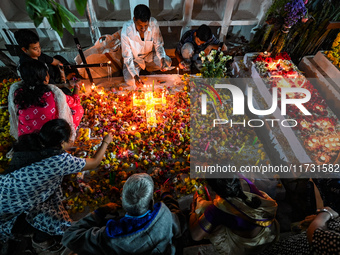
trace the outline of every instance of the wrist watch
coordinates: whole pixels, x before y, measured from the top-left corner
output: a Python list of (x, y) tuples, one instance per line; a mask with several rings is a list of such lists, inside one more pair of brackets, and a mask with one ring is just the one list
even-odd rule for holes
[(330, 215), (331, 219), (335, 219), (334, 218), (333, 212), (332, 214), (330, 210), (329, 212), (329, 210), (325, 208), (320, 208), (322, 209), (317, 209), (316, 213), (318, 214), (324, 212), (326, 212)]

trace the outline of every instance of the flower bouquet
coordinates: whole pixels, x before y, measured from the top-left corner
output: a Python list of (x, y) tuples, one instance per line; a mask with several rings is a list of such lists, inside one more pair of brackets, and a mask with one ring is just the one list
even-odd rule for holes
[(202, 63), (202, 67), (201, 71), (203, 78), (224, 78), (226, 77), (227, 69), (226, 65), (227, 61), (231, 59), (232, 57), (228, 55), (226, 56), (221, 52), (219, 53), (218, 54), (216, 50), (211, 50), (211, 52), (206, 56), (204, 51), (202, 51), (199, 55), (201, 59)]

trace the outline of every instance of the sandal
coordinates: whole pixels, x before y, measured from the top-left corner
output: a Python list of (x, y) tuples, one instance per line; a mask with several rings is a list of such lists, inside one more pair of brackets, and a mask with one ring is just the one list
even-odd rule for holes
[(56, 241), (55, 239), (52, 239), (39, 243), (34, 242), (32, 237), (32, 246), (38, 254), (43, 253), (43, 252), (47, 254), (61, 254), (65, 248), (61, 243)]

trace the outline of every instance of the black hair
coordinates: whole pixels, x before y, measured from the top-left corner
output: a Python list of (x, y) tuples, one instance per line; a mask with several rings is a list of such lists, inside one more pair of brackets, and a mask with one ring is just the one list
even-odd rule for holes
[(39, 42), (39, 38), (37, 34), (36, 35), (33, 31), (26, 29), (22, 29), (17, 31), (14, 33), (14, 36), (17, 42), (21, 48), (24, 47), (25, 49), (29, 49), (30, 44), (34, 44), (38, 42)]
[(23, 82), (23, 86), (15, 92), (14, 103), (18, 105), (18, 109), (26, 109), (31, 106), (35, 106), (44, 107), (47, 103), (41, 98), (46, 92), (50, 91), (49, 87), (44, 84), (47, 74), (48, 70), (47, 66), (43, 63), (37, 60), (31, 59), (33, 60), (26, 61), (20, 64), (19, 69)]
[(221, 197), (226, 199), (232, 197), (236, 197), (240, 198), (250, 207), (254, 208), (258, 208), (261, 204), (261, 200), (260, 199), (256, 197), (252, 197), (251, 201), (248, 198), (245, 194), (242, 189), (240, 180), (236, 175), (234, 178), (208, 179), (207, 180), (208, 183), (211, 188)]
[(67, 142), (70, 140), (71, 134), (71, 128), (67, 121), (63, 119), (53, 119), (44, 124), (39, 133), (39, 136), (40, 140), (44, 147), (55, 148), (61, 149), (62, 148), (61, 144), (63, 143), (61, 142)]
[(33, 132), (35, 133), (27, 134), (26, 134), (19, 136), (18, 141), (13, 144), (13, 149), (15, 152), (20, 151), (38, 151), (42, 149), (43, 147), (41, 142), (40, 141), (38, 132)]
[(134, 16), (135, 20), (139, 20), (143, 22), (145, 22), (149, 21), (151, 16), (151, 13), (150, 8), (143, 4), (138, 4), (134, 9)]
[(18, 140), (13, 146), (14, 151), (39, 151), (43, 149), (51, 148), (60, 150), (63, 147), (61, 146), (62, 142), (68, 142), (71, 136), (71, 128), (67, 121), (63, 119), (54, 119), (49, 121), (44, 124), (39, 132), (36, 132), (19, 136)]
[(196, 36), (202, 41), (206, 42), (212, 38), (212, 32), (209, 26), (208, 26), (204, 24), (202, 25), (198, 28), (196, 32)]

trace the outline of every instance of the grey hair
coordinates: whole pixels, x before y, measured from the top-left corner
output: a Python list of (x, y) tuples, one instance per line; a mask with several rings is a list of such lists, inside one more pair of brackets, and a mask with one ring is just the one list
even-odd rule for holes
[(154, 183), (152, 179), (148, 174), (144, 173), (134, 174), (128, 178), (123, 187), (122, 196), (122, 205), (124, 209), (128, 214), (132, 216), (136, 216), (143, 215), (149, 209), (150, 203), (153, 199)]

